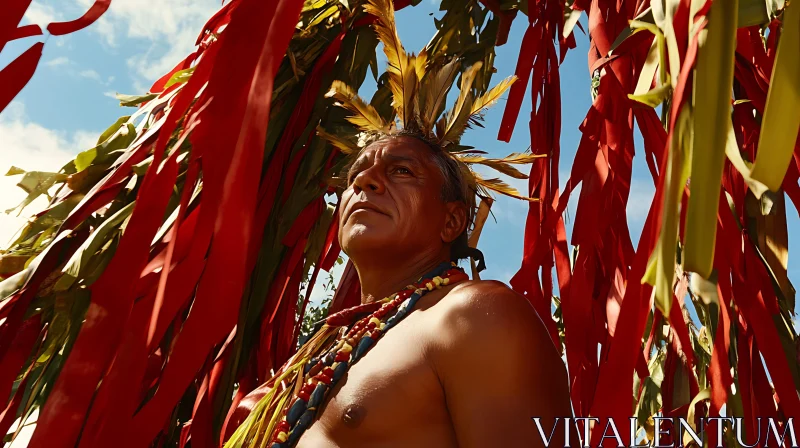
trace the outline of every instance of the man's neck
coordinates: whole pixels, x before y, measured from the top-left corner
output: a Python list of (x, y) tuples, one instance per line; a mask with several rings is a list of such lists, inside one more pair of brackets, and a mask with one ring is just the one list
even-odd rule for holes
[[(445, 261), (447, 257), (442, 254), (421, 254), (417, 258), (400, 257), (394, 259), (399, 261), (390, 265), (382, 263), (363, 263), (364, 267), (360, 268), (356, 265), (361, 286), (361, 303), (365, 304), (380, 300), (394, 293), (403, 289), (410, 284), (416, 282), (419, 278), (432, 270)], [(384, 256), (384, 260), (394, 258)]]

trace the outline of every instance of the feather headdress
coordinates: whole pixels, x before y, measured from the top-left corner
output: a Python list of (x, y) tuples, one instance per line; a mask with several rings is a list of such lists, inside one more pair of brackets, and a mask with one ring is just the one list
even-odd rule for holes
[(346, 154), (356, 154), (367, 145), (385, 136), (401, 134), (418, 136), (433, 146), (440, 148), (457, 161), (469, 187), (480, 199), (490, 198), (490, 191), (529, 201), (535, 200), (522, 194), (499, 178), (484, 178), (470, 168), (473, 164), (484, 165), (511, 177), (524, 179), (528, 177), (512, 165), (532, 163), (535, 159), (544, 156), (525, 153), (513, 154), (501, 159), (483, 158), (482, 153), (460, 145), (460, 140), (465, 131), (474, 125), (481, 126), (484, 112), (500, 98), (516, 80), (515, 75), (508, 78), (478, 97), (473, 88), (473, 83), (483, 64), (479, 61), (465, 69), (461, 75), (460, 92), (453, 107), (445, 112), (446, 98), (462, 64), (455, 58), (448, 61), (434, 60), (425, 48), (417, 55), (406, 53), (397, 33), (392, 2), (388, 0), (370, 0), (363, 6), (366, 12), (376, 17), (375, 30), (388, 60), (388, 84), (393, 98), (392, 105), (395, 119), (388, 121), (371, 105), (358, 96), (354, 90), (341, 81), (334, 81), (326, 96), (335, 99), (338, 105), (352, 113), (347, 119), (360, 133), (358, 138), (347, 138), (318, 129), (318, 134)]

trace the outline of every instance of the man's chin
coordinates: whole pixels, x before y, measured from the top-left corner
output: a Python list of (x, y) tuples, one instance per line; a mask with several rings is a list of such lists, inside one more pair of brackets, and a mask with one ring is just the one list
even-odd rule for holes
[(375, 250), (382, 250), (390, 246), (394, 243), (396, 238), (387, 226), (373, 225), (360, 224), (349, 225), (345, 228), (345, 232), (341, 241), (343, 247), (347, 253), (364, 253)]

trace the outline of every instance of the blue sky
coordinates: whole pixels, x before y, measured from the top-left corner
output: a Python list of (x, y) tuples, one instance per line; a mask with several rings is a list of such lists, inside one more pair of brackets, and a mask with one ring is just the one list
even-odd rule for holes
[[(37, 170), (55, 170), (80, 151), (88, 149), (103, 130), (120, 116), (130, 114), (132, 109), (119, 107), (113, 93), (143, 93), (152, 82), (188, 54), (203, 23), (219, 6), (219, 0), (113, 0), (109, 12), (94, 26), (69, 36), (49, 38), (39, 67), (32, 81), (0, 117), (0, 171), (5, 172), (10, 165)], [(519, 269), (527, 204), (521, 201), (500, 197), (493, 207), (494, 217), (487, 222), (479, 245), (486, 255), (488, 268), (483, 277), (506, 281)], [(581, 136), (578, 128), (591, 103), (590, 80), (586, 59), (589, 39), (576, 28), (578, 47), (569, 52), (561, 69), (563, 111), (560, 178), (565, 180)], [(530, 99), (526, 96), (511, 143), (498, 142), (496, 136), (504, 105), (502, 101), (486, 114), (486, 128), (468, 131), (463, 141), (498, 157), (525, 150), (531, 144), (528, 129)], [(407, 50), (418, 51), (428, 42), (434, 31), (432, 13), (439, 17), (438, 2), (424, 0), (419, 6), (402, 10), (397, 15), (399, 31)], [(632, 237), (637, 241), (654, 191), (651, 179), (641, 158), (636, 156), (628, 213)], [(87, 7), (91, 0), (64, 1), (34, 0), (24, 22), (41, 24), (78, 17)], [(521, 39), (528, 21), (521, 14), (514, 23), (508, 44), (498, 49), (496, 82), (514, 73)], [(0, 210), (11, 208), (22, 199), (22, 194), (14, 189), (14, 178), (0, 178)], [(0, 214), (0, 245), (8, 241), (24, 219)], [(9, 44), (0, 56), (0, 66), (4, 66), (35, 42), (34, 38)], [(791, 206), (788, 213), (790, 229), (798, 229), (797, 213)], [(578, 194), (574, 194), (569, 209), (569, 218), (573, 217)], [(642, 153), (641, 138), (636, 137), (637, 152)], [(790, 278), (796, 279), (798, 271), (790, 268)], [(527, 183), (516, 181), (515, 186), (523, 190)]]

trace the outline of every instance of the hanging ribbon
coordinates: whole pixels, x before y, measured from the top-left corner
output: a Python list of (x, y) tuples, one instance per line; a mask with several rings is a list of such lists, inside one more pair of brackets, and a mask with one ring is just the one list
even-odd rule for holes
[[(37, 43), (13, 61), (0, 72), (0, 112), (2, 112), (32, 78), (42, 54), (44, 43)], [(18, 28), (19, 23), (30, 5), (31, 0), (16, 0), (6, 8), (0, 20), (0, 52), (7, 42), (22, 38), (41, 35), (43, 30), (37, 25), (28, 25)], [(109, 8), (111, 0), (96, 0), (87, 12), (79, 18), (68, 22), (55, 22), (48, 25), (47, 29), (50, 34), (59, 36), (72, 33), (90, 25), (100, 18)]]

